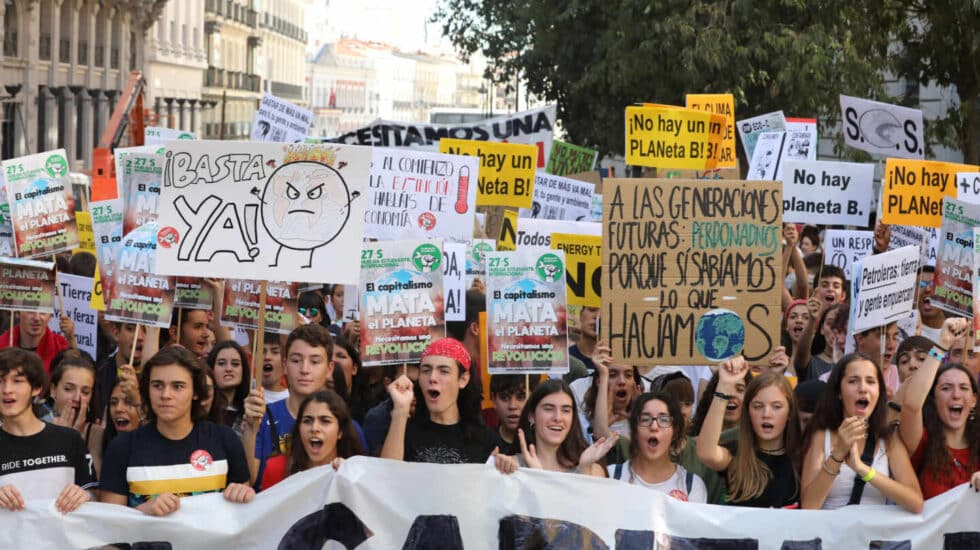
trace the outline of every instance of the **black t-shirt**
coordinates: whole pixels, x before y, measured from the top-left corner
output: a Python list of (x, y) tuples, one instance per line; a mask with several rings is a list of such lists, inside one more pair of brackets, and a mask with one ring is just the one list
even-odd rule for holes
[(519, 438), (515, 436), (513, 441), (509, 443), (505, 440), (503, 438), (498, 428), (494, 433), (496, 438), (495, 445), (499, 450), (499, 453), (504, 455), (511, 456), (521, 455), (521, 451)]
[(404, 460), (410, 462), (419, 462), (445, 464), (478, 463), (485, 463), (492, 452), (497, 438), (489, 428), (484, 428), (478, 438), (467, 442), (461, 424), (446, 425), (436, 424), (427, 418), (410, 420), (406, 428), (404, 447)]
[(159, 494), (168, 493), (184, 496), (221, 491), (230, 483), (247, 483), (250, 478), (243, 445), (230, 428), (199, 420), (183, 440), (166, 439), (153, 423), (133, 431), (120, 434), (110, 444), (103, 463), (101, 489), (122, 495), (127, 495), (129, 506), (136, 506)]
[[(772, 477), (761, 495), (753, 499), (737, 502), (727, 502), (727, 504), (740, 506), (766, 508), (799, 508), (800, 502), (799, 481), (794, 469), (790, 456), (786, 454), (774, 455), (756, 450), (756, 455), (770, 470)], [(721, 445), (730, 451), (734, 458), (738, 445), (737, 440)], [(732, 491), (728, 489), (727, 493), (730, 500)], [(734, 459), (730, 466), (734, 465)]]
[(76, 430), (46, 423), (41, 431), (31, 436), (17, 436), (0, 429), (0, 486), (14, 485), (25, 499), (57, 498), (67, 485), (74, 484), (88, 490), (96, 488), (92, 458), (81, 436)]

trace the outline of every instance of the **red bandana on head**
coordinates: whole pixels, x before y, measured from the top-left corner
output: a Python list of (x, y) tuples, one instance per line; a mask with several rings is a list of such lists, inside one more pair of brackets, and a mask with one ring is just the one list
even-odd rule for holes
[(471, 359), (470, 355), (462, 343), (452, 338), (447, 337), (433, 342), (426, 348), (421, 357), (422, 360), (429, 356), (442, 356), (451, 358), (455, 360), (461, 365), (464, 370), (469, 371), (471, 364)]

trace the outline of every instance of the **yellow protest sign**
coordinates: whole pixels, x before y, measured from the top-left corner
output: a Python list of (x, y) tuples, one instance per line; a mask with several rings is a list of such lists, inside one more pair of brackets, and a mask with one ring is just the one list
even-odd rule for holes
[(686, 106), (691, 109), (725, 116), (725, 126), (717, 167), (722, 168), (733, 168), (737, 166), (734, 107), (734, 99), (732, 94), (687, 94), (686, 99)]
[(72, 250), (73, 254), (83, 251), (89, 252), (96, 255), (95, 240), (92, 225), (91, 213), (87, 211), (77, 211), (76, 216), (80, 244), (78, 248)]
[(442, 138), (439, 143), (441, 153), (476, 156), (481, 158), (478, 181), (477, 206), (507, 206), (519, 208), (531, 208), (538, 151), (537, 146), (531, 145)]
[(723, 116), (678, 107), (646, 106), (627, 106), (626, 111), (626, 165), (701, 170), (717, 168), (721, 143), (724, 135), (725, 120)]
[(882, 223), (940, 228), (942, 221), (942, 197), (957, 198), (956, 172), (971, 172), (980, 170), (979, 166), (934, 161), (887, 158), (883, 182)]
[(591, 307), (601, 307), (601, 275), (602, 255), (601, 251), (602, 237), (563, 233), (553, 233), (551, 237), (552, 249), (565, 251), (566, 267), (567, 301), (568, 305), (575, 305)]
[(505, 210), (503, 213), (503, 219), (497, 241), (497, 251), (513, 251), (517, 248), (516, 244), (517, 234), (518, 212), (511, 210)]
[(103, 295), (102, 281), (100, 273), (100, 269), (97, 264), (96, 267), (93, 279), (93, 289), (90, 300), (90, 308), (97, 311), (105, 311), (105, 307)]

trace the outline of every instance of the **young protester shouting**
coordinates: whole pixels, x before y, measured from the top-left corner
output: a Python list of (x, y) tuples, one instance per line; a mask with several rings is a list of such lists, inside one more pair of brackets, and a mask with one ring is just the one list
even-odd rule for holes
[(329, 464), (336, 470), (345, 459), (355, 455), (365, 454), (346, 404), (342, 398), (334, 392), (328, 390), (314, 393), (303, 400), (298, 409), (298, 421), (294, 425), (290, 436), (289, 474), (293, 474), (304, 470)]
[(810, 323), (811, 315), (807, 305), (807, 301), (802, 299), (795, 299), (785, 309), (782, 321), (782, 333), (781, 338), (783, 346), (789, 349), (791, 355), (795, 349), (796, 350), (807, 326)]
[(622, 435), (629, 433), (628, 417), (633, 396), (641, 393), (642, 387), (637, 382), (639, 376), (635, 367), (613, 362), (612, 349), (600, 340), (596, 345), (591, 359), (594, 366), (594, 376), (580, 380), (584, 381), (591, 379), (592, 383), (584, 393), (580, 415), (583, 432), (587, 443), (610, 435), (614, 431)]
[(975, 488), (980, 488), (980, 422), (977, 418), (978, 382), (961, 364), (951, 363), (940, 366), (940, 360), (951, 346), (971, 328), (969, 320), (961, 318), (949, 318), (944, 321), (937, 344), (930, 350), (921, 367), (913, 372), (904, 385), (899, 432), (906, 449), (912, 454), (912, 463), (916, 470), (924, 498), (929, 499), (973, 479)]
[(611, 437), (601, 438), (591, 445), (587, 444), (582, 434), (573, 393), (562, 380), (547, 380), (539, 385), (529, 399), (522, 412), (521, 427), (517, 431), (522, 453), (517, 457), (504, 456), (495, 448), (491, 459), (502, 473), (513, 473), (519, 466), (565, 473), (579, 473), (599, 477), (606, 477), (606, 471), (600, 462), (618, 440), (618, 434), (614, 433)]
[(243, 431), (244, 413), (244, 401), (250, 391), (251, 379), (249, 361), (246, 352), (237, 342), (230, 340), (217, 343), (208, 356), (207, 363), (214, 374), (215, 397), (209, 417), (213, 422), (230, 427), (240, 437)]
[[(106, 451), (113, 440), (120, 434), (138, 429), (143, 423), (141, 403), (133, 398), (131, 393), (124, 388), (125, 380), (120, 380), (112, 389), (108, 402), (107, 413), (107, 422), (102, 439), (102, 447), (100, 451), (100, 456), (104, 456)], [(137, 390), (135, 399), (139, 399)]]
[(266, 332), (263, 339), (263, 354), (261, 384), (263, 388), (265, 401), (269, 404), (279, 401), (288, 397), (289, 393), (284, 381), (284, 374), (280, 335)]
[(753, 379), (747, 387), (741, 415), (737, 441), (724, 445), (719, 444), (725, 410), (737, 383), (743, 380), (748, 367), (743, 357), (739, 356), (722, 363), (719, 369), (719, 381), (698, 440), (697, 456), (708, 467), (720, 472), (726, 472), (728, 504), (753, 507), (776, 508), (799, 508), (800, 427), (793, 392), (785, 376), (777, 372), (767, 372)]
[(248, 484), (249, 472), (241, 442), (230, 428), (206, 421), (200, 398), (207, 392), (205, 366), (196, 356), (182, 347), (172, 346), (162, 350), (145, 363), (140, 374), (140, 392), (143, 403), (148, 405), (146, 412), (148, 424), (134, 431), (121, 434), (110, 444), (103, 465), (100, 496), (101, 502), (133, 507), (148, 515), (162, 516), (171, 514), (179, 508), (181, 496), (221, 491), (227, 501), (242, 503), (251, 501), (255, 493)]
[[(470, 383), (471, 359), (463, 344), (453, 338), (444, 338), (433, 342), (424, 350), (420, 361), (419, 388), (417, 394), (409, 377), (402, 375), (390, 385), (388, 390), (393, 403), (390, 426), (380, 456), (387, 459), (447, 464), (470, 463), (484, 463), (494, 449), (495, 435), (485, 426), (480, 412), (481, 396)], [(415, 414), (409, 419), (413, 398), (416, 402)]]
[(608, 477), (662, 492), (678, 500), (705, 503), (708, 499), (703, 479), (674, 462), (685, 443), (685, 420), (675, 399), (664, 393), (646, 393), (637, 397), (634, 401), (629, 420), (630, 431), (629, 460), (622, 464), (608, 466)]
[(54, 367), (51, 374), (51, 387), (50, 396), (42, 402), (39, 408), (43, 413), (40, 418), (44, 421), (74, 429), (81, 434), (93, 458), (96, 474), (100, 471), (102, 459), (102, 443), (104, 428), (95, 422), (98, 416), (96, 410), (99, 399), (95, 398), (95, 368), (91, 361), (74, 350), (70, 350), (69, 354), (65, 355)]
[(844, 342), (843, 336), (846, 331), (840, 332), (834, 328), (838, 315), (846, 315), (846, 304), (825, 302), (815, 295), (807, 301), (810, 317), (792, 353), (793, 364), (800, 381), (815, 380), (829, 372), (843, 354)]
[(921, 512), (923, 503), (922, 494), (906, 450), (897, 434), (893, 434), (887, 423), (886, 389), (882, 372), (870, 357), (861, 353), (853, 353), (843, 357), (833, 369), (808, 426), (802, 476), (802, 507), (808, 509), (836, 509), (849, 504), (885, 504), (888, 499), (915, 513)]
[[(498, 422), (496, 448), (504, 455), (513, 456), (520, 453), (520, 448), (517, 436), (522, 411), (528, 398), (524, 375), (497, 374), (490, 377), (490, 395)], [(539, 377), (531, 377), (529, 385), (532, 392), (540, 382)]]
[(97, 487), (91, 457), (79, 433), (74, 429), (43, 422), (34, 414), (33, 401), (43, 390), (47, 381), (43, 363), (36, 354), (15, 348), (0, 349), (0, 464), (5, 465), (0, 475), (0, 508), (12, 511), (22, 510), (27, 499), (54, 499), (56, 508), (63, 513), (72, 512), (84, 503), (94, 499), (90, 491)]

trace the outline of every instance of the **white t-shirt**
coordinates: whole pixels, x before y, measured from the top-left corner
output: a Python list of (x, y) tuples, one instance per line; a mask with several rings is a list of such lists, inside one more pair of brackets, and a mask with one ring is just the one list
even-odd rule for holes
[(267, 405), (275, 402), (280, 401), (289, 397), (289, 393), (288, 389), (280, 391), (264, 390), (264, 394), (265, 400)]
[[(690, 491), (688, 491), (686, 478), (688, 473), (683, 466), (677, 465), (674, 474), (665, 481), (658, 483), (648, 483), (633, 472), (628, 461), (621, 465), (621, 475), (619, 479), (625, 482), (661, 492), (678, 500), (689, 502), (706, 503), (707, 496), (705, 484), (699, 475), (693, 474)], [(617, 465), (611, 465), (607, 467), (609, 478), (616, 479)]]

